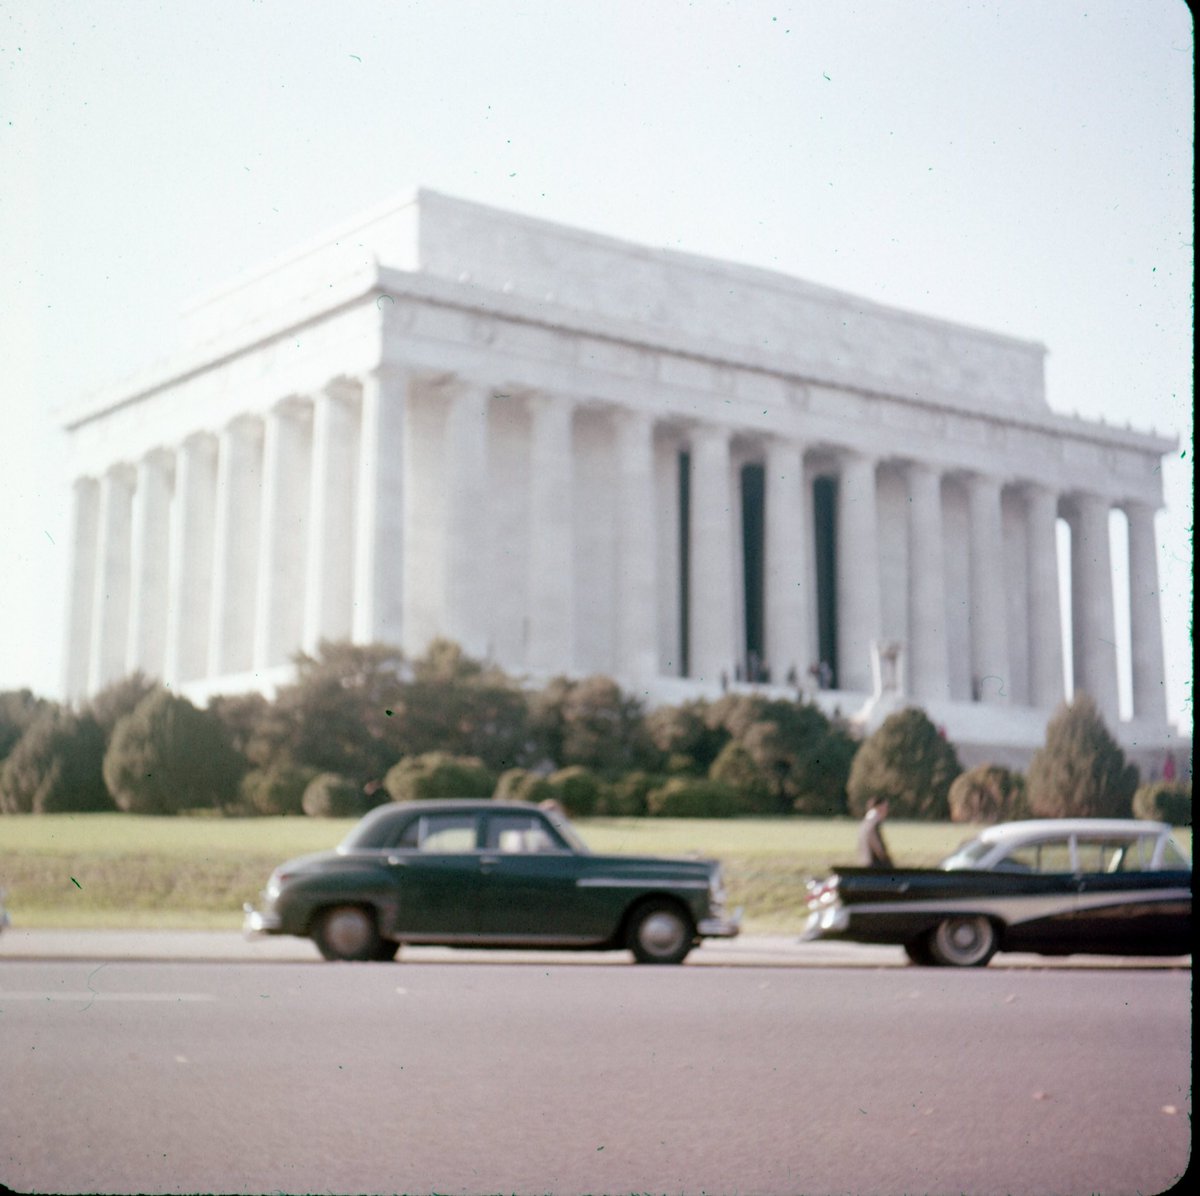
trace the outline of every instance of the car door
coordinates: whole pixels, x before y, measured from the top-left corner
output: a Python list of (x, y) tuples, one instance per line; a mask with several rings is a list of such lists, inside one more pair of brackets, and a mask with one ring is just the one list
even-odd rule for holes
[(570, 943), (592, 941), (603, 932), (589, 925), (579, 885), (580, 858), (540, 813), (506, 811), (486, 814), (480, 859), (479, 910), (481, 934), (494, 941)]
[(396, 937), (430, 941), (453, 941), (473, 938), (479, 934), (480, 855), (478, 845), (480, 815), (471, 811), (421, 814), (406, 825), (400, 841), (388, 850), (388, 865), (396, 896)]
[(1169, 953), (1191, 949), (1180, 940), (1179, 878), (1171, 873), (1153, 869), (1154, 836), (1079, 836), (1076, 845), (1078, 868), (1078, 895), (1076, 919), (1077, 951), (1111, 954)]

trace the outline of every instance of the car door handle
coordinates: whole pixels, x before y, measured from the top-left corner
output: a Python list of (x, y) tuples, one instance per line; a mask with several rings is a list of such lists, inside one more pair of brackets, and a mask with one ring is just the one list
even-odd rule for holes
[(387, 859), (388, 865), (402, 867), (407, 866), (409, 862), (407, 858), (394, 855), (388, 855)]
[(499, 862), (498, 857), (490, 856), (482, 856), (480, 862), (480, 871), (487, 872), (493, 869)]

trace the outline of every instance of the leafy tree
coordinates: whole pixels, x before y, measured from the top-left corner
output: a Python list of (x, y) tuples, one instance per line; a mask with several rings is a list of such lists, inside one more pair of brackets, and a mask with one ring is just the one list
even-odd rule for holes
[(360, 787), (350, 779), (331, 773), (322, 773), (313, 778), (304, 790), (302, 798), (302, 808), (305, 815), (313, 817), (345, 818), (358, 816), (366, 811), (367, 801)]
[(126, 812), (149, 814), (172, 814), (197, 807), (225, 807), (233, 803), (246, 762), (233, 749), (221, 721), (209, 711), (197, 709), (189, 700), (165, 690), (156, 690), (117, 723), (103, 763), (103, 776), (119, 807)]
[(998, 765), (982, 764), (961, 773), (950, 786), (948, 797), (951, 819), (956, 822), (993, 823), (1025, 817), (1028, 813), (1024, 777), (1020, 774)]
[(1136, 791), (1133, 800), (1133, 814), (1138, 818), (1167, 822), (1174, 827), (1192, 826), (1192, 785), (1190, 780), (1160, 780), (1141, 785)]
[(1137, 768), (1127, 762), (1123, 752), (1109, 732), (1093, 700), (1085, 693), (1077, 693), (1073, 701), (1060, 707), (1048, 724), (1045, 743), (1034, 755), (1027, 777), (1028, 802), (1031, 812), (1038, 817), (1129, 817), (1138, 780)]
[(646, 730), (652, 744), (665, 759), (670, 772), (706, 775), (730, 738), (730, 734), (719, 719), (711, 720), (709, 714), (709, 704), (703, 700), (694, 700), (678, 706), (662, 706), (651, 711), (646, 718)]
[(545, 782), (549, 798), (558, 802), (566, 813), (573, 817), (585, 817), (595, 813), (603, 790), (602, 782), (592, 771), (582, 766), (574, 765), (557, 771), (546, 778)]
[(37, 697), (28, 688), (0, 692), (0, 761), (4, 760), (40, 713), (53, 704), (44, 699)]
[(406, 801), (448, 798), (486, 797), (494, 792), (497, 777), (478, 758), (454, 756), (444, 752), (430, 752), (414, 757), (405, 758), (388, 770), (383, 785), (393, 801)]
[(122, 717), (133, 712), (143, 699), (160, 688), (159, 683), (138, 670), (107, 686), (92, 698), (87, 708), (103, 731), (106, 742), (110, 741), (116, 725)]
[(956, 751), (942, 736), (922, 710), (907, 708), (891, 714), (860, 746), (851, 766), (847, 790), (850, 811), (856, 816), (864, 814), (869, 797), (877, 795), (889, 800), (893, 813), (901, 817), (939, 820), (949, 816), (948, 793), (951, 784), (962, 770)]
[(615, 775), (657, 762), (657, 755), (647, 734), (641, 704), (635, 699), (624, 694), (612, 679), (601, 676), (593, 676), (577, 681), (557, 677), (532, 698), (532, 729), (538, 745), (546, 758), (562, 766), (581, 765), (604, 775)]
[(113, 802), (103, 780), (104, 735), (96, 720), (87, 714), (76, 714), (64, 708), (47, 705), (36, 717), (0, 767), (0, 810), (6, 813), (86, 812), (112, 810)]
[(403, 657), (398, 649), (378, 644), (366, 645), (322, 642), (315, 657), (300, 653), (296, 658), (297, 680), (281, 688), (252, 736), (254, 762), (260, 766), (288, 762), (351, 777), (362, 783), (382, 777), (391, 763), (404, 753), (396, 713), (403, 699)]
[(208, 709), (222, 722), (232, 745), (256, 770), (271, 769), (273, 757), (285, 755), (274, 751), (269, 727), (272, 716), (271, 703), (261, 693), (253, 692), (215, 696), (208, 702)]

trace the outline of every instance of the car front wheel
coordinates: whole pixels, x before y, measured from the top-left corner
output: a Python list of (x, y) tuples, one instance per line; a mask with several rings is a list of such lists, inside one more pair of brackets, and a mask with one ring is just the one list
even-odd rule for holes
[(928, 945), (933, 962), (944, 966), (975, 967), (986, 965), (999, 946), (996, 926), (984, 916), (948, 917), (938, 925), (929, 938)]
[(379, 935), (372, 912), (360, 906), (345, 905), (328, 908), (319, 915), (312, 929), (311, 937), (325, 959), (343, 961), (369, 961), (390, 958), (394, 951), (387, 955), (383, 954), (385, 947), (391, 947)]
[(638, 963), (677, 964), (682, 962), (690, 952), (693, 943), (694, 931), (689, 918), (674, 905), (666, 902), (655, 902), (645, 905), (635, 913), (630, 926), (628, 944)]

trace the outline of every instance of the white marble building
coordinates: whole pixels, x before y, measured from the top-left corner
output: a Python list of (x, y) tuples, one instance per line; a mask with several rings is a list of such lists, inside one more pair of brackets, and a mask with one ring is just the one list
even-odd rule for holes
[[(1025, 748), (1041, 743), (1046, 717), (1072, 685), (1090, 691), (1115, 730), (1120, 717), (1109, 512), (1122, 510), (1128, 530), (1132, 709), (1119, 734), (1142, 747), (1168, 744), (1154, 518), (1162, 502), (1159, 465), (1173, 440), (1054, 414), (1045, 402), (1042, 346), (896, 310), (762, 270), (629, 244), (420, 190), (233, 284), (186, 315), (185, 350), (159, 371), (82, 406), (69, 418), (75, 516), (65, 692), (78, 699), (138, 668), (196, 696), (278, 684), (293, 654), (329, 638), (392, 642), (415, 654), (439, 634), (532, 680), (558, 673), (607, 673), (650, 700), (674, 700), (746, 681), (810, 688), (810, 666), (825, 661), (828, 685), (819, 700), (853, 714), (905, 699), (923, 704), (957, 742)], [(1059, 576), (1058, 523), (1070, 526), (1070, 577)]]

